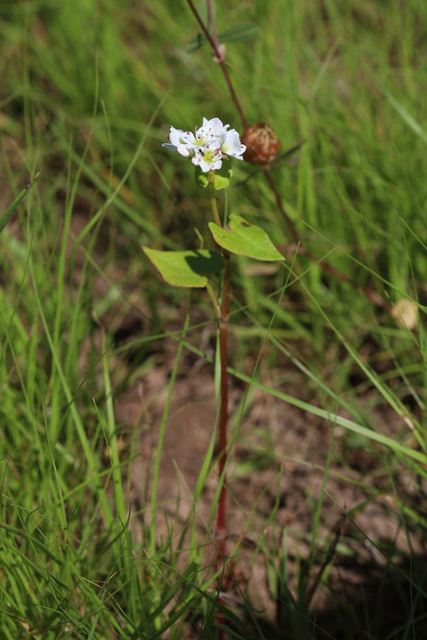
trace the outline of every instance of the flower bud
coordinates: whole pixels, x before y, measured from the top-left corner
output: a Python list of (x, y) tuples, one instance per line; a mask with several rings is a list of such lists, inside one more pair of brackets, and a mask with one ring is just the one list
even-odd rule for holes
[(281, 148), (281, 143), (271, 127), (267, 124), (263, 122), (245, 128), (241, 141), (246, 146), (246, 150), (244, 154), (244, 160), (250, 163), (260, 165), (264, 165), (272, 163)]
[(213, 59), (214, 62), (219, 63), (223, 62), (225, 60), (226, 56), (226, 45), (221, 43), (218, 47), (219, 56), (216, 55), (215, 51), (212, 51)]

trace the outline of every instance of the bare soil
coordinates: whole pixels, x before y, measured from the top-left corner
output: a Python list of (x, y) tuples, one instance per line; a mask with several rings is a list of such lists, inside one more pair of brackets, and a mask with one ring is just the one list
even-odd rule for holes
[[(420, 532), (404, 530), (394, 494), (414, 505), (420, 501), (408, 470), (391, 466), (388, 475), (384, 471), (384, 451), (379, 447), (350, 441), (345, 431), (254, 389), (249, 393), (246, 409), (239, 424), (238, 416), (246, 389), (240, 381), (230, 379), (230, 432), (235, 438), (228, 469), (228, 548), (231, 556), (228, 595), (237, 603), (248, 599), (270, 638), (325, 637), (386, 637), (390, 631), (404, 623), (409, 609), (402, 603), (411, 597), (411, 585), (401, 572), (409, 574), (411, 561), (422, 574), (426, 565), (424, 541)], [(166, 428), (158, 490), (159, 506), (157, 524), (160, 542), (173, 529), (177, 542), (188, 520), (195, 516), (199, 534), (199, 543), (205, 545), (206, 566), (215, 560), (215, 523), (209, 518), (217, 483), (215, 464), (197, 505), (193, 504), (194, 489), (212, 436), (215, 420), (215, 399), (212, 366), (194, 356), (186, 354), (173, 390)], [(146, 508), (150, 493), (150, 474), (157, 445), (161, 419), (176, 349), (175, 341), (164, 340), (157, 366), (139, 379), (116, 401), (117, 420), (140, 432), (141, 457), (135, 461), (132, 473), (133, 501), (136, 510)], [(289, 599), (272, 576), (266, 573), (266, 557), (279, 568), (284, 552), (287, 558), (288, 585), (296, 598), (299, 582), (305, 595), (307, 616), (315, 613), (317, 628), (314, 635), (304, 636), (298, 621), (289, 616)], [(384, 406), (375, 411), (376, 426), (383, 434), (396, 435), (402, 427), (401, 419)], [(315, 402), (302, 381), (285, 390), (303, 400)], [(365, 627), (373, 614), (371, 608), (376, 612), (374, 636), (365, 636)], [(284, 363), (265, 380), (273, 387), (275, 378), (287, 372)], [(312, 542), (318, 501), (322, 499), (317, 534)], [(427, 627), (417, 626), (419, 637), (427, 637)], [(397, 597), (397, 605), (389, 606)], [(286, 540), (286, 549), (279, 543)]]

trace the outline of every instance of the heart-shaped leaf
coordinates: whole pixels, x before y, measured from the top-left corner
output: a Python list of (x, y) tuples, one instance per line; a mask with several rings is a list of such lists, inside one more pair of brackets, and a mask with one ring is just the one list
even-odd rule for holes
[(224, 260), (221, 254), (217, 252), (208, 250), (180, 251), (162, 251), (150, 249), (143, 246), (142, 248), (149, 259), (157, 269), (164, 280), (169, 284), (173, 286), (195, 288), (201, 288), (206, 286), (207, 282), (206, 274), (212, 274), (220, 272), (224, 267)]
[(239, 216), (235, 214), (231, 214), (229, 223), (229, 227), (222, 228), (212, 222), (209, 223), (209, 227), (216, 243), (223, 248), (232, 253), (245, 256), (262, 261), (269, 261), (284, 260), (284, 257), (277, 250), (267, 234), (263, 229), (255, 225), (249, 223)]

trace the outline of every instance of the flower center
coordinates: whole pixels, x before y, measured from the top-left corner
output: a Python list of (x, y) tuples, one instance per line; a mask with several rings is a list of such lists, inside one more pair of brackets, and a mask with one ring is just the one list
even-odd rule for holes
[(203, 154), (203, 157), (206, 162), (211, 163), (221, 158), (222, 156), (219, 149), (211, 150), (210, 149), (206, 149)]

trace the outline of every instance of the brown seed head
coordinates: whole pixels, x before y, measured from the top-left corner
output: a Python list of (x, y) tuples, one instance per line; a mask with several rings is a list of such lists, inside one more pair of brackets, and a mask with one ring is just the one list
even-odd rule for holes
[(277, 154), (281, 148), (281, 143), (271, 127), (267, 124), (263, 122), (245, 128), (241, 141), (247, 146), (244, 156), (244, 160), (250, 163), (260, 165), (270, 164), (275, 159)]

